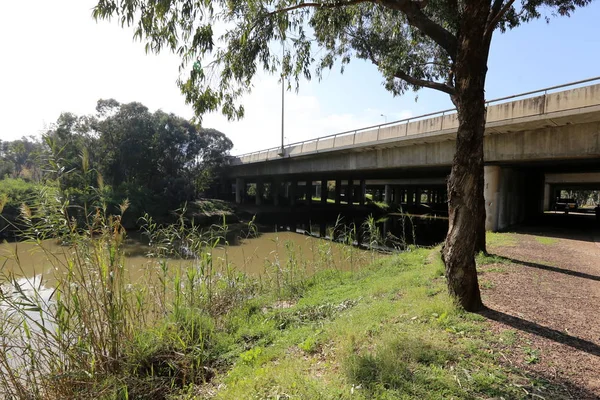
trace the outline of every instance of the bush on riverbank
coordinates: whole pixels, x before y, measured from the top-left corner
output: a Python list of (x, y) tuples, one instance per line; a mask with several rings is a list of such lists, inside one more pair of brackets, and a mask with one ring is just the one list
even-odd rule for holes
[[(324, 241), (318, 252), (321, 264), (312, 275), (297, 253), (284, 243), (275, 263), (268, 265), (262, 277), (252, 277), (239, 273), (225, 260), (216, 260), (211, 249), (223, 242), (226, 226), (209, 233), (182, 224), (160, 228), (150, 217), (145, 221), (154, 257), (134, 281), (124, 261), (122, 246), (125, 233), (120, 224), (120, 216), (104, 216), (100, 209), (86, 231), (75, 228), (65, 207), (49, 197), (28, 211), (30, 241), (38, 241), (59, 225), (66, 244), (63, 253), (49, 256), (57, 271), (54, 291), (18, 279), (18, 273), (5, 277), (1, 295), (3, 300), (0, 342), (0, 395), (10, 398), (104, 398), (119, 399), (216, 398), (390, 399), (505, 398), (526, 398), (525, 392), (545, 395), (554, 389), (518, 370), (502, 366), (495, 348), (503, 345), (503, 338), (490, 333), (482, 316), (460, 312), (446, 294), (439, 250), (410, 248), (406, 253), (381, 258), (363, 251), (370, 265), (359, 264), (359, 253), (350, 246), (343, 257), (346, 269), (331, 269), (331, 242)], [(193, 267), (184, 267), (176, 260), (191, 257), (195, 260)]]

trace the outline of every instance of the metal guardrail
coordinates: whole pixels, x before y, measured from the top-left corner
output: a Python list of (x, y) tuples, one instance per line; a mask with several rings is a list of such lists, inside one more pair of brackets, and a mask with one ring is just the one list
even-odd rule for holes
[[(356, 134), (361, 132), (378, 129), (379, 130), (383, 127), (406, 124), (407, 135), (409, 123), (435, 116), (444, 116), (456, 113), (456, 108), (452, 108), (394, 121), (341, 132), (333, 134), (305, 140), (288, 144), (284, 146), (284, 150), (296, 147), (301, 145), (300, 154), (303, 153), (304, 145), (316, 142), (316, 148), (318, 148), (318, 141), (324, 140), (333, 139), (333, 143), (332, 148), (335, 148), (335, 142), (337, 138), (352, 135), (354, 135), (352, 143), (354, 146), (356, 138)], [(499, 98), (486, 101), (486, 107), (492, 104), (496, 104), (508, 100), (534, 95), (546, 95), (550, 91), (583, 84), (600, 80), (600, 76), (549, 87)], [(281, 150), (281, 146), (278, 146), (231, 157), (239, 159), (271, 152)], [(379, 132), (376, 137), (379, 141)], [(268, 161), (268, 158), (260, 161)], [(277, 159), (281, 158), (280, 155)]]

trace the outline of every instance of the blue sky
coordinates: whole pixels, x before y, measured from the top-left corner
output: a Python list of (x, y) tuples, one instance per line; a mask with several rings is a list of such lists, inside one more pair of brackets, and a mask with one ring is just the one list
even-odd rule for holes
[[(31, 0), (27, 2), (7, 2), (0, 17), (0, 85), (0, 139), (9, 140), (25, 135), (37, 134), (52, 123), (63, 110), (80, 114), (93, 113), (98, 98), (115, 98), (121, 102), (140, 101), (153, 110), (159, 108), (188, 118), (192, 117), (191, 109), (186, 105), (176, 86), (178, 59), (171, 54), (145, 55), (142, 43), (133, 42), (131, 29), (121, 29), (116, 22), (95, 22), (90, 16), (95, 0)], [(576, 11), (571, 18), (553, 18), (549, 25), (543, 20), (535, 21), (503, 34), (495, 33), (490, 56), (486, 93), (487, 99), (500, 97), (600, 75), (600, 1)], [(383, 113), (388, 121), (435, 111), (453, 106), (446, 94), (427, 89), (420, 90), (417, 103), (413, 92), (395, 98), (382, 87), (379, 72), (369, 63), (353, 60), (342, 76), (336, 69), (325, 75), (322, 81), (303, 82), (299, 93), (287, 92), (286, 97), (286, 143), (384, 122)], [(255, 80), (253, 93), (244, 99), (246, 118), (238, 122), (228, 122), (223, 116), (212, 114), (204, 117), (203, 125), (221, 130), (233, 139), (235, 154), (279, 145), (280, 135), (280, 90), (276, 77), (260, 76)], [(28, 15), (26, 23), (19, 16)]]

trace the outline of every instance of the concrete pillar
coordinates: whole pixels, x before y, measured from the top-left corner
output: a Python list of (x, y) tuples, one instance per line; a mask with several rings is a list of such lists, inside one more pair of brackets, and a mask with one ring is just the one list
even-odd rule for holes
[(551, 185), (545, 183), (544, 186), (544, 196), (543, 211), (548, 211), (551, 209), (552, 199), (551, 193), (552, 195)]
[(416, 205), (420, 205), (421, 203), (421, 193), (422, 193), (420, 188), (417, 188), (415, 191), (415, 203)]
[(407, 190), (407, 202), (406, 200), (407, 205), (413, 205), (414, 203), (414, 193), (415, 195), (414, 189), (410, 188), (408, 189)]
[(321, 204), (325, 205), (326, 203), (327, 205), (328, 195), (328, 182), (326, 179), (322, 179), (321, 182), (320, 188), (320, 192)]
[(365, 206), (366, 194), (366, 181), (365, 179), (361, 179), (360, 181), (359, 198), (359, 205), (363, 206), (364, 204)]
[(235, 193), (235, 200), (237, 204), (242, 204), (245, 194), (245, 181), (241, 178), (236, 178)]
[(347, 182), (346, 196), (347, 204), (352, 205), (352, 204), (354, 200), (354, 193), (353, 180), (349, 179)]
[(391, 194), (392, 196), (391, 186), (388, 184), (385, 185), (384, 194), (384, 202), (389, 205), (390, 203), (391, 205)]
[(275, 181), (274, 180), (271, 184), (271, 192), (274, 206), (279, 206), (280, 190), (281, 186), (281, 182)]
[(342, 183), (340, 179), (336, 179), (335, 184), (335, 203), (336, 205), (340, 205), (341, 203)]
[(400, 188), (396, 186), (394, 189), (393, 203), (397, 205), (401, 204), (401, 190)]
[(256, 186), (256, 194), (255, 199), (256, 205), (261, 205), (262, 203), (264, 189), (264, 185), (262, 181), (257, 181)]
[(433, 190), (429, 189), (427, 191), (427, 204), (431, 204), (432, 202), (432, 191)]
[(298, 183), (297, 180), (292, 180), (290, 184), (289, 191), (289, 205), (291, 206), (295, 206), (296, 204), (296, 199)]
[(311, 204), (312, 206), (313, 187), (312, 183), (313, 184), (312, 180), (306, 180), (306, 186), (305, 184), (306, 194), (306, 204), (310, 206)]
[(486, 230), (495, 231), (499, 230), (499, 219), (501, 199), (500, 200), (501, 178), (501, 167), (497, 166), (484, 166), (484, 194), (486, 213)]

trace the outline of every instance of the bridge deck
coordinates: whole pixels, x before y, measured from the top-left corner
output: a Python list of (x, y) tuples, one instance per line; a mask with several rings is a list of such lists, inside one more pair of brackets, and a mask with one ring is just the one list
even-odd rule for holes
[[(281, 148), (277, 147), (246, 154), (236, 157), (232, 160), (232, 166), (278, 160), (283, 158), (294, 157), (337, 151), (360, 151), (378, 147), (402, 146), (425, 141), (439, 141), (454, 137), (458, 127), (458, 121), (456, 110), (445, 110), (438, 112), (402, 120), (308, 140), (286, 146), (282, 156)], [(590, 82), (600, 80), (599, 77), (586, 80), (539, 90), (490, 101), (488, 103), (487, 113), (486, 134), (494, 134), (570, 124), (575, 117), (578, 122), (588, 122), (600, 120), (600, 83), (556, 92), (551, 91)]]

